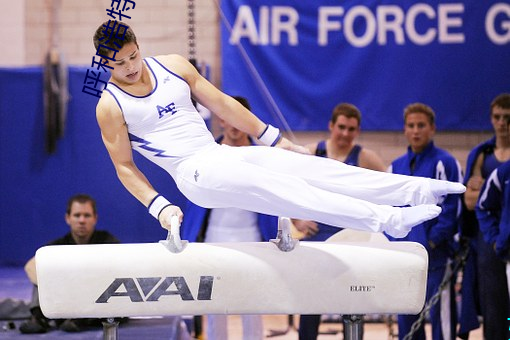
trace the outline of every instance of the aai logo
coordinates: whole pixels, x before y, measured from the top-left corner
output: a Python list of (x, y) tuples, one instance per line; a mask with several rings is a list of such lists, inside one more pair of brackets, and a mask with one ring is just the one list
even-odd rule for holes
[(180, 276), (174, 276), (172, 277), (160, 277), (136, 278), (115, 278), (113, 281), (95, 302), (98, 303), (107, 303), (111, 297), (128, 297), (133, 302), (139, 302), (158, 301), (162, 295), (178, 295), (183, 301), (206, 300), (211, 300), (214, 276), (200, 276), (197, 292), (194, 297), (184, 277)]

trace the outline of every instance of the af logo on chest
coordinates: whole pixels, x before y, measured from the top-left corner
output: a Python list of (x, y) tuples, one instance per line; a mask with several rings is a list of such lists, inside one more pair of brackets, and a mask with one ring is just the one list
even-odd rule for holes
[(159, 117), (160, 118), (169, 114), (172, 115), (176, 113), (177, 112), (174, 101), (173, 103), (172, 101), (171, 103), (165, 106), (163, 106), (157, 105), (157, 109)]

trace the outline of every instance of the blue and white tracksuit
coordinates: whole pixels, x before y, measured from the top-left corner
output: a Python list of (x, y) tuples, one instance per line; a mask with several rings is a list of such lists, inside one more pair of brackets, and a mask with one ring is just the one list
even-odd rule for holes
[[(486, 242), (480, 229), (478, 220), (474, 211), (469, 211), (464, 207), (463, 211), (461, 232), (471, 238), (470, 247), (471, 253), (467, 260), (463, 276), (462, 299), (462, 309), (460, 315), (460, 328), (459, 335), (463, 329), (466, 333), (478, 326), (477, 313), (481, 314), (483, 318), (483, 330), (484, 338), (494, 340), (507, 340), (510, 336), (507, 327), (501, 326), (507, 323), (508, 312), (510, 305), (507, 287), (506, 266), (505, 262), (498, 257), (491, 244)], [(474, 164), (479, 156), (483, 154), (482, 176), (486, 181), (492, 171), (502, 164), (494, 156), (495, 142), (495, 136), (475, 147), (469, 154), (466, 167), (466, 183), (472, 175)], [(481, 306), (478, 311), (477, 305)]]
[[(427, 301), (436, 293), (447, 269), (449, 260), (452, 255), (453, 238), (458, 229), (458, 221), (460, 214), (460, 195), (448, 195), (441, 204), (442, 212), (438, 217), (414, 227), (406, 237), (394, 241), (411, 241), (420, 243), (427, 249), (429, 256), (429, 263), (427, 285)], [(457, 160), (447, 152), (435, 146), (431, 141), (423, 152), (418, 154), (414, 153), (409, 146), (407, 153), (393, 161), (389, 170), (394, 173), (453, 181), (458, 182), (462, 181), (461, 167)], [(446, 288), (440, 300), (431, 310), (430, 315), (434, 340), (446, 340), (455, 339), (455, 330), (456, 322), (452, 281), (451, 289)], [(399, 329), (399, 340), (403, 338), (410, 330), (413, 323), (419, 317), (414, 315), (398, 315)], [(425, 339), (423, 324), (421, 329), (414, 335), (413, 339)], [(431, 244), (435, 245), (433, 250)]]
[(479, 224), (480, 234), (483, 239), (478, 244), (478, 261), (479, 277), (481, 310), (484, 321), (484, 338), (497, 340), (510, 338), (507, 318), (510, 317), (510, 307), (507, 270), (508, 266), (510, 243), (510, 161), (507, 161), (491, 172), (484, 183), (475, 209)]

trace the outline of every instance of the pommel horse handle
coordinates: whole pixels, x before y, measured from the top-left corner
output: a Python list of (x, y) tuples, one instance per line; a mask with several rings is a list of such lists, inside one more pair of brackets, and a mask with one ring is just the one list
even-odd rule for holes
[(292, 251), (299, 242), (298, 240), (292, 238), (290, 229), (291, 225), (291, 220), (287, 217), (279, 217), (278, 222), (278, 231), (276, 239), (271, 239), (270, 242), (274, 243), (282, 251), (287, 252)]
[(189, 241), (182, 241), (180, 237), (180, 224), (178, 216), (175, 215), (171, 217), (171, 227), (169, 231), (166, 240), (160, 240), (159, 242), (165, 246), (169, 251), (175, 253), (179, 253), (183, 251), (188, 242)]

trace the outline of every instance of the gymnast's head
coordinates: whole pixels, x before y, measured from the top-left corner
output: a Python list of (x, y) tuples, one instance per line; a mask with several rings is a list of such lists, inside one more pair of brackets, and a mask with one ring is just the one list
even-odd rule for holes
[(333, 110), (332, 115), (330, 119), (330, 124), (335, 124), (340, 116), (346, 117), (348, 119), (353, 119), (357, 122), (357, 126), (359, 127), (361, 123), (361, 113), (359, 109), (354, 105), (350, 103), (338, 103)]
[(101, 57), (104, 64), (109, 67), (113, 82), (120, 84), (132, 84), (138, 81), (142, 74), (143, 59), (142, 59), (136, 37), (131, 27), (126, 23), (110, 20), (100, 25), (97, 29), (94, 35), (93, 40), (97, 55)]
[(509, 126), (510, 128), (510, 93), (502, 93), (492, 100), (490, 107), (491, 121), (496, 135), (501, 136), (505, 136), (510, 139)]
[(132, 29), (128, 24), (114, 20), (109, 20), (104, 22), (97, 28), (93, 37), (93, 43), (98, 55), (110, 57), (115, 54), (115, 51), (118, 51), (127, 44), (135, 44), (138, 49), (137, 37)]
[(350, 103), (339, 103), (333, 110), (332, 115), (328, 126), (330, 133), (330, 141), (335, 144), (340, 148), (343, 148), (352, 146), (354, 141), (360, 135), (361, 114), (360, 110), (354, 105)]

